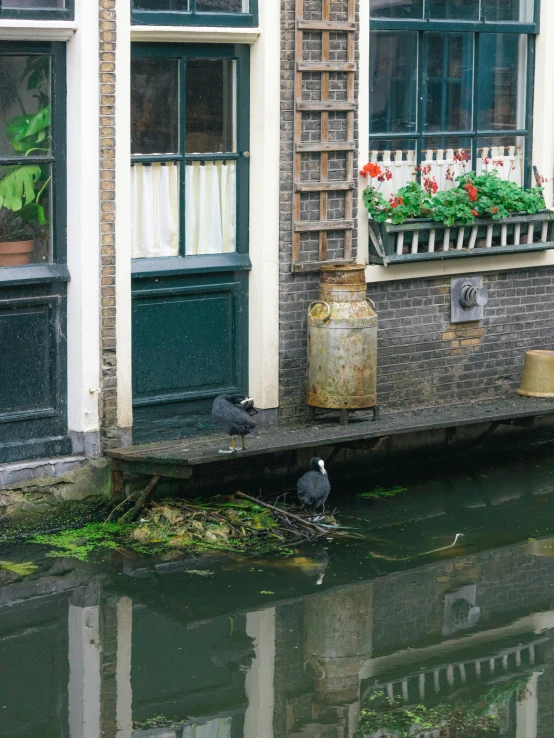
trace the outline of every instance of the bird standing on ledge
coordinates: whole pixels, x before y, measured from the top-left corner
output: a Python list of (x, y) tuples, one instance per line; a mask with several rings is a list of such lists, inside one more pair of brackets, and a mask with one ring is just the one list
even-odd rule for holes
[[(220, 426), (223, 430), (231, 436), (233, 442), (229, 450), (220, 450), (220, 453), (233, 453), (239, 450), (246, 450), (245, 441), (245, 435), (257, 435), (256, 425), (252, 419), (252, 416), (258, 413), (254, 406), (254, 400), (237, 394), (224, 394), (216, 398), (213, 403), (212, 410), (212, 417)], [(241, 449), (237, 449), (235, 443), (235, 436), (240, 434), (242, 441)]]
[(330, 482), (325, 467), (324, 462), (320, 457), (315, 457), (310, 460), (309, 470), (298, 480), (297, 485), (298, 498), (301, 504), (312, 509), (316, 510), (320, 508), (324, 509), (325, 503), (329, 495), (331, 488)]

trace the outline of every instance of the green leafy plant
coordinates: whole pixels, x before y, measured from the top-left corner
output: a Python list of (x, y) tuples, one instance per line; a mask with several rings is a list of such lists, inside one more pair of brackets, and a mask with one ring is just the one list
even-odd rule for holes
[[(0, 180), (0, 241), (28, 240), (46, 237), (48, 223), (41, 199), (47, 191), (51, 178), (48, 165), (28, 164), (20, 163), (6, 168), (4, 175)], [(48, 83), (49, 71), (49, 58), (44, 56), (30, 57), (21, 79), (27, 83), (27, 89), (36, 100), (38, 109), (30, 113), (25, 110), (18, 95), (22, 113), (12, 118), (6, 125), (6, 135), (13, 149), (14, 154), (24, 156), (49, 154), (51, 150), (51, 107), (48, 101), (48, 95), (44, 90)]]
[[(473, 172), (467, 172), (455, 178), (452, 171), (448, 169), (447, 178), (454, 185), (451, 189), (440, 191), (429, 165), (417, 169), (413, 175), (420, 174), (421, 182), (413, 181), (403, 187), (387, 201), (380, 191), (383, 183), (393, 177), (390, 170), (383, 172), (379, 164), (370, 163), (361, 170), (360, 175), (371, 178), (364, 192), (364, 205), (375, 222), (390, 222), (396, 225), (417, 218), (429, 218), (450, 227), (457, 223), (471, 226), (479, 216), (497, 220), (508, 217), (512, 214), (534, 214), (545, 208), (543, 185), (547, 180), (537, 174), (535, 187), (526, 189), (507, 179), (500, 177), (496, 168), (478, 175)], [(456, 158), (465, 165), (470, 157), (461, 151)], [(500, 165), (501, 161), (494, 163)]]

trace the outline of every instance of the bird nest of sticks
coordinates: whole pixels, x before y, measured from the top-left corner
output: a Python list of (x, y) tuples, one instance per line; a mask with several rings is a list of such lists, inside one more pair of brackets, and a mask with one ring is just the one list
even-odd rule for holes
[(150, 503), (149, 507), (143, 509), (140, 521), (132, 534), (133, 539), (144, 546), (163, 546), (175, 549), (188, 549), (194, 551), (217, 549), (237, 552), (251, 550), (271, 549), (298, 544), (319, 537), (333, 534), (336, 522), (332, 516), (319, 516), (315, 521), (304, 513), (268, 503), (237, 491), (233, 496), (219, 496), (207, 499), (194, 500), (174, 499)]

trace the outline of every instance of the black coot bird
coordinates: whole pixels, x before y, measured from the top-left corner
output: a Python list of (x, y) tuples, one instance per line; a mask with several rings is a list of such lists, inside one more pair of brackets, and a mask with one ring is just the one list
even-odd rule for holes
[(325, 467), (324, 462), (320, 457), (315, 457), (310, 460), (309, 470), (298, 480), (297, 484), (298, 500), (305, 506), (315, 510), (323, 508), (331, 490), (330, 482)]
[(245, 436), (250, 434), (257, 435), (256, 425), (252, 419), (252, 416), (258, 413), (254, 406), (254, 400), (238, 394), (224, 394), (216, 398), (213, 403), (212, 410), (212, 416), (222, 429), (232, 437), (232, 447), (228, 450), (220, 450), (220, 453), (232, 453), (238, 450), (235, 445), (235, 436), (240, 434), (242, 441), (242, 445), (241, 450), (246, 450), (245, 441)]

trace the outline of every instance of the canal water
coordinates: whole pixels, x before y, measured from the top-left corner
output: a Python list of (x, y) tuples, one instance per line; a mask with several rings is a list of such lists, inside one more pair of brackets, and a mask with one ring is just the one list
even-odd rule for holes
[(401, 470), (380, 480), (383, 488), (407, 487), (407, 493), (367, 500), (359, 495), (374, 488), (375, 480), (334, 481), (332, 500), (339, 522), (358, 536), (340, 542), (323, 539), (315, 544), (264, 556), (152, 559), (128, 550), (97, 553), (88, 562), (46, 556), (48, 549), (31, 544), (0, 548), (0, 559), (14, 563), (34, 562), (38, 568), (28, 576), (7, 571), (0, 573), (0, 738), (333, 738), (418, 736), (544, 738), (554, 736), (554, 456), (522, 456), (482, 466), (470, 461), (456, 469), (448, 461), (418, 474)]

